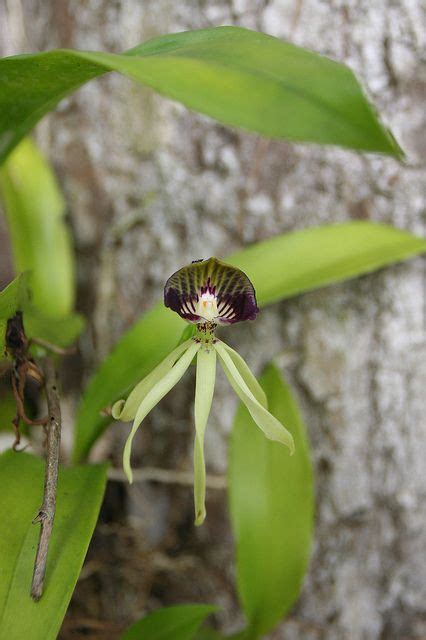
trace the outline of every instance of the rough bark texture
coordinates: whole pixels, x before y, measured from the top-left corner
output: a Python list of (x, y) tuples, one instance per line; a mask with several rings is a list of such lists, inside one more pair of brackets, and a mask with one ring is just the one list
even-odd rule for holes
[[(274, 234), (316, 224), (362, 218), (386, 222), (421, 234), (424, 199), (425, 114), (426, 77), (421, 58), (425, 24), (421, 0), (292, 0), (176, 1), (168, 0), (4, 0), (0, 7), (0, 45), (5, 55), (60, 46), (119, 51), (160, 33), (231, 23), (262, 30), (347, 62), (362, 77), (372, 98), (410, 156), (406, 167), (388, 159), (338, 150), (268, 141), (220, 126), (114, 74), (85, 85), (37, 127), (37, 140), (56, 166), (68, 202), (79, 267), (79, 307), (91, 317), (91, 331), (81, 344), (85, 379), (127, 327), (160, 296), (165, 277), (190, 259), (222, 254)], [(426, 638), (425, 511), (425, 407), (421, 371), (424, 356), (422, 262), (416, 260), (358, 280), (313, 293), (263, 311), (257, 322), (233, 329), (227, 336), (258, 372), (274, 354), (301, 402), (312, 443), (317, 479), (317, 535), (311, 567), (300, 603), (271, 639), (337, 640)], [(112, 483), (107, 506), (63, 630), (63, 637), (95, 619), (111, 623), (106, 638), (148, 609), (175, 601), (215, 601), (224, 607), (218, 619), (226, 631), (238, 628), (232, 581), (232, 550), (223, 492), (210, 491), (207, 524), (194, 532), (190, 489), (142, 483), (128, 488)], [(192, 439), (190, 428), (192, 381), (185, 382), (153, 414), (139, 440), (139, 463), (184, 468), (190, 466)], [(215, 473), (225, 470), (227, 435), (236, 402), (221, 377), (206, 440), (208, 467)], [(118, 458), (123, 437), (116, 427), (107, 434), (101, 449)], [(114, 242), (115, 231), (125, 229)]]

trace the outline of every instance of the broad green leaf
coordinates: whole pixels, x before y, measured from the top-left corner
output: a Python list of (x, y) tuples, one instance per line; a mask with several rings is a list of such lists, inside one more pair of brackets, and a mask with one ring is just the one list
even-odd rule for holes
[(0, 193), (2, 197), (10, 234), (16, 272), (29, 271), (33, 305), (46, 316), (64, 317), (72, 311), (74, 303), (74, 267), (69, 234), (64, 220), (65, 210), (65, 203), (51, 168), (31, 140), (24, 139), (9, 157), (0, 170)]
[(13, 317), (17, 311), (23, 311), (23, 322), (26, 335), (30, 338), (40, 338), (54, 345), (65, 347), (72, 343), (80, 333), (84, 325), (83, 318), (76, 314), (70, 314), (62, 318), (46, 317), (35, 308), (31, 301), (29, 285), (29, 273), (25, 272), (16, 277), (5, 289), (0, 292), (0, 360), (4, 359), (5, 335), (8, 319)]
[(228, 635), (225, 636), (213, 629), (208, 627), (200, 629), (197, 633), (196, 640), (228, 640), (232, 637)]
[(31, 306), (24, 315), (24, 324), (26, 333), (28, 337), (39, 338), (43, 339), (51, 344), (61, 347), (66, 347), (73, 344), (83, 330), (85, 322), (83, 317), (78, 314), (69, 314), (61, 318), (57, 317), (47, 317), (40, 313)]
[(333, 144), (360, 150), (385, 153), (402, 158), (403, 153), (391, 135), (382, 125), (352, 72), (344, 65), (268, 35), (236, 27), (219, 27), (168, 35), (154, 39), (122, 54), (61, 50), (12, 57), (0, 60), (0, 162), (35, 124), (63, 98), (86, 82), (109, 71), (118, 71), (126, 76), (223, 123), (272, 137), (326, 144)]
[[(426, 241), (408, 233), (389, 226), (364, 222), (353, 222), (342, 224), (317, 227), (278, 236), (247, 248), (227, 258), (226, 261), (243, 269), (254, 283), (260, 307), (291, 296), (371, 272), (380, 268), (426, 251)], [(178, 315), (167, 309), (160, 303), (140, 319), (120, 340), (112, 352), (96, 372), (84, 394), (78, 411), (74, 455), (76, 460), (84, 458), (93, 444), (110, 422), (110, 418), (102, 418), (100, 414), (102, 409), (120, 397), (153, 369), (178, 343), (185, 325)]]
[(122, 635), (122, 640), (196, 640), (198, 637), (197, 632), (207, 616), (216, 611), (217, 607), (209, 605), (195, 604), (191, 605), (179, 605), (162, 608), (149, 614), (133, 625)]
[(106, 479), (106, 466), (84, 466), (60, 470), (57, 497), (57, 510), (49, 550), (43, 597), (36, 604), (29, 595), (40, 526), (33, 525), (32, 520), (38, 512), (43, 495), (44, 461), (29, 454), (8, 451), (0, 456), (0, 482), (3, 488), (0, 497), (0, 507), (3, 518), (0, 544), (0, 637), (9, 640), (52, 640), (56, 638), (80, 571), (97, 518), (103, 495)]
[[(25, 274), (19, 281), (15, 294), (0, 293), (0, 332), (3, 341), (5, 324), (1, 319), (13, 316), (16, 310), (24, 311), (24, 326), (28, 337), (37, 337), (58, 346), (67, 346), (76, 340), (84, 325), (82, 317), (72, 313), (74, 301), (74, 265), (70, 239), (64, 219), (65, 204), (53, 173), (46, 161), (31, 141), (27, 139), (21, 142), (0, 169), (0, 189), (9, 228), (14, 258), (15, 271)], [(1, 297), (6, 294), (6, 300), (2, 304)]]
[(4, 288), (0, 293), (0, 322), (4, 322), (8, 319), (14, 316), (17, 311), (22, 310), (29, 305), (29, 297), (28, 274), (24, 273), (19, 275)]
[(244, 407), (240, 406), (235, 419), (231, 439), (229, 455), (229, 483), (230, 511), (236, 546), (237, 568), (237, 589), (249, 626), (247, 638), (257, 638), (271, 630), (289, 610), (298, 597), (309, 559), (313, 527), (313, 487), (312, 468), (305, 431), (297, 406), (289, 387), (283, 380), (275, 366), (269, 366), (261, 378), (261, 383), (267, 395), (271, 412), (291, 431), (295, 442), (295, 455), (290, 457), (282, 446), (265, 438), (259, 430)]
[(391, 226), (367, 222), (351, 222), (314, 227), (275, 237), (247, 248), (233, 255), (228, 261), (247, 272), (255, 287), (260, 306), (267, 304), (327, 285), (339, 282), (374, 271), (388, 265), (426, 251), (426, 240)]

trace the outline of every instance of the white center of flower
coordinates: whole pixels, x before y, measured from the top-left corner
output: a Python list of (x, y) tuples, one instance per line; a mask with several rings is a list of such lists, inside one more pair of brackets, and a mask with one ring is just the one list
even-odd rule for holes
[(195, 313), (209, 322), (213, 321), (219, 315), (217, 307), (217, 300), (215, 295), (211, 293), (204, 293), (199, 296), (199, 300), (195, 304), (196, 309)]

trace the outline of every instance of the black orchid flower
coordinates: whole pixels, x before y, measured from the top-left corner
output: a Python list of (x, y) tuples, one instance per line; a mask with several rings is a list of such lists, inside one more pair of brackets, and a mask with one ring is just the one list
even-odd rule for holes
[(126, 401), (121, 400), (114, 404), (112, 411), (113, 417), (125, 421), (133, 420), (133, 425), (124, 449), (123, 467), (131, 483), (132, 473), (130, 462), (132, 440), (141, 423), (154, 406), (177, 384), (196, 356), (195, 427), (194, 464), (194, 484), (195, 524), (200, 526), (206, 517), (205, 500), (206, 477), (204, 457), (204, 435), (210, 411), (214, 390), (217, 358), (237, 395), (247, 408), (255, 422), (267, 438), (286, 444), (293, 454), (294, 448), (293, 438), (287, 430), (267, 409), (267, 399), (265, 393), (241, 356), (234, 350), (216, 337), (216, 327), (255, 318), (258, 312), (254, 287), (245, 273), (212, 257), (208, 260), (196, 261), (174, 273), (167, 281), (164, 292), (164, 304), (189, 322), (197, 326), (196, 334), (178, 346), (149, 374), (133, 389)]

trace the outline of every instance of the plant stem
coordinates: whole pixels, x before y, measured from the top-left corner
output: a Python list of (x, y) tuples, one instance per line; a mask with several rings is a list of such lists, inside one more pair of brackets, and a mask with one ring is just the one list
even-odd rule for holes
[[(169, 484), (192, 485), (194, 480), (193, 472), (189, 472), (155, 467), (146, 467), (133, 470), (133, 482), (156, 482)], [(227, 480), (225, 476), (215, 475), (206, 475), (206, 486), (211, 489), (224, 490), (227, 486)], [(108, 479), (113, 481), (124, 482), (128, 482), (127, 477), (122, 469), (110, 468), (108, 471)]]
[(41, 598), (43, 591), (43, 586), (46, 568), (48, 549), (54, 521), (56, 506), (56, 496), (58, 476), (61, 429), (61, 417), (59, 395), (57, 388), (56, 372), (52, 359), (46, 357), (44, 366), (45, 380), (45, 389), (48, 411), (48, 417), (46, 425), (47, 437), (47, 445), (43, 502), (33, 523), (41, 523), (39, 542), (36, 555), (31, 590), (31, 596), (36, 602)]

